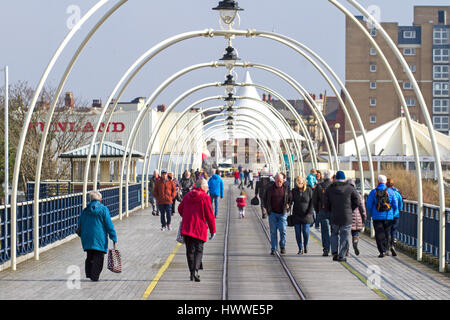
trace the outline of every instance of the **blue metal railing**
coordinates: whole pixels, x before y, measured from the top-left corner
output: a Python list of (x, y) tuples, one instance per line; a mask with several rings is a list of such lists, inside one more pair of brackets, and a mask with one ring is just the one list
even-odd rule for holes
[[(439, 246), (439, 222), (440, 218), (438, 206), (428, 204), (424, 204), (423, 211), (423, 252), (434, 256), (438, 258)], [(398, 241), (412, 247), (417, 247), (417, 219), (418, 205), (416, 201), (404, 200), (404, 204), (403, 208), (400, 212), (399, 223), (397, 234), (395, 235)], [(446, 261), (450, 262), (450, 240), (449, 236), (450, 224), (450, 209), (446, 208), (445, 214), (446, 218), (445, 231), (445, 241)], [(370, 228), (371, 218), (369, 214), (365, 224), (366, 228)]]
[[(75, 233), (80, 215), (82, 211), (82, 193), (68, 195), (48, 198), (40, 200), (39, 207), (39, 247), (44, 247)], [(18, 204), (17, 215), (17, 256), (21, 256), (33, 252), (34, 248), (33, 240), (34, 232), (33, 201), (27, 201)], [(11, 223), (10, 210), (10, 205), (0, 207), (0, 264), (9, 260), (11, 255), (10, 249), (11, 245), (10, 240)], [(111, 217), (119, 215), (119, 187), (106, 188), (108, 189), (99, 190), (102, 194), (102, 203), (109, 208)], [(141, 184), (134, 184), (129, 186), (129, 211), (140, 206), (141, 192)], [(125, 186), (122, 190), (123, 194), (123, 200), (125, 200)], [(123, 201), (123, 211), (125, 211), (125, 201)]]

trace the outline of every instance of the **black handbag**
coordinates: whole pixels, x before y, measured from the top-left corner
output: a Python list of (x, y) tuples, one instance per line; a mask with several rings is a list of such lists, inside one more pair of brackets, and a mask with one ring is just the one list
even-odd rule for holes
[(291, 214), (287, 217), (287, 224), (289, 227), (293, 227), (294, 225), (294, 216), (295, 215)]
[(259, 200), (257, 196), (255, 196), (255, 197), (251, 199), (251, 205), (255, 205), (255, 206), (260, 204)]

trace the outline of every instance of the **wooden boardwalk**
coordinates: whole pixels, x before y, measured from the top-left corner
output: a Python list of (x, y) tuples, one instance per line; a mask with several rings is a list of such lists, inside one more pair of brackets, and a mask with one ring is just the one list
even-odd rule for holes
[[(222, 299), (222, 284), (225, 222), (227, 211), (227, 198), (220, 199), (220, 211), (217, 220), (217, 234), (216, 239), (206, 242), (200, 283), (190, 281), (184, 246), (177, 245), (175, 238), (180, 219), (178, 213), (173, 216), (172, 231), (161, 231), (159, 217), (151, 216), (151, 209), (137, 211), (121, 221), (114, 220), (123, 260), (123, 273), (115, 274), (106, 269), (106, 263), (99, 282), (92, 282), (84, 277), (84, 262), (85, 256), (78, 238), (43, 253), (39, 261), (30, 260), (19, 264), (16, 271), (6, 270), (0, 272), (0, 300), (61, 300), (218, 300)], [(308, 299), (353, 300), (361, 299), (368, 300), (384, 299), (405, 300), (450, 300), (450, 281), (447, 275), (439, 273), (401, 253), (396, 257), (377, 258), (377, 251), (374, 240), (363, 235), (360, 244), (361, 255), (355, 256), (352, 251), (347, 263), (334, 262), (330, 257), (321, 257), (320, 232), (312, 227), (307, 255), (297, 255), (297, 247), (293, 228), (288, 228), (285, 260), (297, 281), (302, 287)], [(270, 256), (270, 246), (255, 214), (260, 214), (259, 207), (247, 206), (245, 219), (239, 219), (234, 200), (239, 189), (232, 186), (228, 250), (228, 299), (241, 300), (294, 300), (298, 298), (276, 256)], [(367, 286), (367, 278), (378, 284), (374, 287)], [(253, 190), (247, 190), (249, 199), (253, 196)], [(263, 223), (269, 224), (266, 218)]]

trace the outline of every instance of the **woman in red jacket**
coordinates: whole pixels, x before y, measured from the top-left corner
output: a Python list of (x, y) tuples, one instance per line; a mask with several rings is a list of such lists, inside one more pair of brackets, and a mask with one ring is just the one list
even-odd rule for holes
[(239, 219), (245, 218), (245, 213), (246, 201), (247, 197), (245, 192), (243, 190), (238, 197), (236, 199), (238, 209), (239, 213)]
[(182, 219), (181, 233), (184, 237), (186, 248), (187, 261), (190, 272), (190, 280), (200, 282), (200, 277), (198, 271), (201, 265), (203, 253), (203, 246), (207, 239), (207, 235), (208, 227), (211, 235), (210, 240), (214, 238), (216, 231), (215, 219), (210, 196), (206, 193), (208, 189), (208, 182), (204, 179), (198, 179), (194, 189), (185, 195), (178, 207), (178, 211)]

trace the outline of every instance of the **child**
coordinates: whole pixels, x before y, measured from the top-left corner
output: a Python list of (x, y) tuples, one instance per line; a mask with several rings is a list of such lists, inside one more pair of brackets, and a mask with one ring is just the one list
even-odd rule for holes
[(236, 199), (237, 204), (239, 212), (239, 219), (245, 218), (245, 211), (246, 201), (247, 197), (245, 192), (243, 190), (238, 197)]

